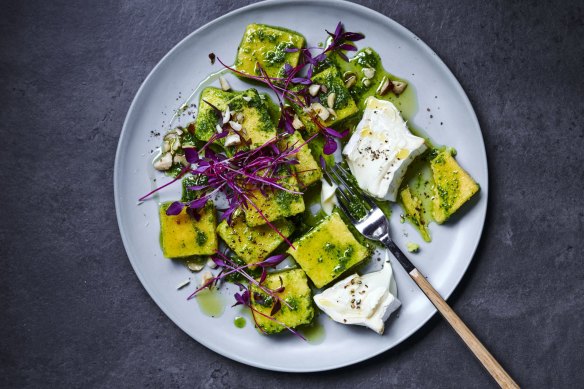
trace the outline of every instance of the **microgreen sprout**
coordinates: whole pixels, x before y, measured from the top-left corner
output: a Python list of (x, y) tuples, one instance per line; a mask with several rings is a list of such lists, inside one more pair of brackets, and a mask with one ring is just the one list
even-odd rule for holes
[(190, 166), (183, 169), (177, 178), (144, 196), (139, 200), (141, 201), (161, 189), (175, 182), (187, 173), (206, 176), (207, 180), (202, 184), (188, 187), (189, 190), (198, 191), (202, 194), (196, 199), (185, 202), (176, 201), (171, 204), (166, 211), (167, 215), (179, 215), (185, 207), (191, 216), (198, 217), (198, 212), (216, 195), (221, 192), (227, 197), (228, 206), (220, 217), (231, 223), (233, 214), (239, 208), (246, 209), (250, 208), (255, 209), (268, 225), (278, 233), (289, 246), (293, 247), (292, 243), (266, 218), (254, 201), (256, 190), (265, 195), (276, 190), (281, 190), (297, 195), (303, 194), (284, 185), (281, 182), (290, 176), (290, 166), (298, 163), (296, 155), (300, 149), (310, 141), (312, 137), (301, 144), (293, 144), (283, 148), (278, 147), (279, 137), (275, 137), (257, 148), (252, 150), (238, 151), (230, 157), (214, 152), (209, 146), (227, 132), (212, 135), (209, 141), (199, 150), (192, 148), (185, 148), (185, 157)]
[[(279, 294), (286, 290), (280, 276), (280, 287), (272, 290), (264, 285), (267, 275), (267, 269), (275, 267), (283, 261), (287, 256), (286, 254), (275, 255), (258, 262), (244, 265), (240, 265), (224, 253), (217, 251), (215, 255), (211, 256), (211, 260), (222, 270), (214, 277), (208, 280), (191, 294), (187, 299), (191, 299), (204, 289), (216, 286), (221, 280), (230, 275), (235, 274), (239, 275), (248, 281), (250, 286), (253, 286), (270, 297), (273, 303), (270, 315), (267, 315), (254, 308), (252, 302), (252, 293), (254, 301), (265, 301), (265, 297), (259, 292), (251, 292), (250, 288), (240, 283), (236, 283), (239, 287), (240, 291), (234, 294), (235, 303), (232, 306), (243, 305), (250, 308), (256, 327), (264, 332), (262, 328), (257, 323), (255, 315), (257, 314), (267, 318), (281, 325), (294, 334), (304, 339), (298, 332), (273, 317), (276, 314), (281, 310), (283, 304), (291, 309), (290, 304), (280, 298)], [(252, 267), (256, 267), (261, 268), (262, 272), (258, 280), (249, 274), (246, 270)]]
[[(334, 138), (344, 138), (349, 131), (338, 132), (323, 124), (314, 112), (308, 110), (311, 101), (308, 91), (308, 86), (312, 84), (311, 78), (315, 67), (324, 62), (329, 54), (335, 53), (348, 62), (348, 58), (343, 52), (357, 50), (353, 43), (364, 38), (364, 34), (352, 32), (345, 32), (343, 25), (339, 21), (334, 33), (326, 32), (331, 38), (329, 45), (325, 48), (314, 47), (304, 48), (288, 47), (286, 52), (302, 52), (302, 62), (294, 68), (289, 64), (285, 64), (284, 71), (284, 77), (270, 77), (260, 64), (255, 64), (260, 75), (250, 75), (227, 65), (218, 58), (217, 59), (223, 66), (242, 77), (251, 79), (265, 84), (276, 94), (282, 113), (279, 124), (279, 128), (290, 133), (294, 131), (292, 124), (293, 116), (286, 104), (289, 103), (304, 108), (310, 120), (316, 124), (325, 139), (323, 150), (325, 154), (329, 155), (335, 152), (337, 148), (337, 143)], [(316, 56), (312, 53), (316, 50), (320, 51)], [(300, 74), (304, 72), (304, 77)]]
[[(303, 194), (280, 184), (288, 176), (282, 173), (290, 170), (287, 166), (299, 163), (294, 155), (307, 143), (314, 139), (316, 134), (299, 146), (294, 145), (283, 150), (278, 149), (278, 143), (284, 133), (292, 134), (295, 130), (292, 124), (294, 120), (294, 112), (290, 105), (295, 105), (304, 109), (310, 120), (316, 124), (324, 138), (323, 153), (329, 155), (334, 153), (338, 147), (336, 139), (344, 138), (348, 134), (348, 130), (339, 132), (323, 124), (314, 111), (310, 109), (311, 98), (308, 92), (314, 67), (325, 60), (328, 53), (338, 53), (343, 59), (348, 60), (342, 52), (356, 50), (352, 42), (363, 39), (363, 34), (344, 31), (343, 24), (339, 22), (334, 33), (327, 32), (331, 37), (331, 43), (325, 48), (289, 48), (288, 51), (302, 51), (302, 62), (296, 67), (286, 64), (284, 68), (284, 77), (270, 77), (258, 63), (259, 75), (249, 75), (227, 65), (217, 58), (222, 65), (240, 76), (264, 83), (276, 94), (280, 106), (281, 114), (278, 126), (280, 134), (256, 149), (236, 151), (231, 158), (216, 152), (209, 146), (226, 136), (230, 133), (223, 123), (223, 112), (208, 101), (202, 100), (215, 111), (221, 132), (213, 134), (201, 149), (185, 148), (185, 158), (189, 165), (183, 168), (174, 180), (152, 191), (138, 200), (142, 201), (153, 194), (179, 180), (188, 173), (207, 176), (207, 183), (187, 188), (201, 192), (199, 198), (186, 202), (174, 202), (167, 208), (166, 215), (179, 215), (186, 206), (188, 214), (198, 219), (198, 211), (219, 192), (225, 193), (229, 205), (220, 217), (231, 223), (234, 212), (239, 208), (247, 209), (251, 207), (292, 247), (292, 243), (272, 224), (254, 202), (254, 191), (257, 190), (264, 195), (273, 190), (283, 190), (293, 194)], [(321, 50), (315, 57), (310, 50)]]

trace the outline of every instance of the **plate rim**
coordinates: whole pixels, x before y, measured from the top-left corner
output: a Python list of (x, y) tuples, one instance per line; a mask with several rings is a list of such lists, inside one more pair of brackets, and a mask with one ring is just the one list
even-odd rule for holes
[(279, 4), (310, 5), (330, 5), (360, 12), (368, 17), (380, 19), (394, 28), (413, 37), (423, 50), (434, 57), (438, 65), (460, 95), (473, 123), (473, 131), (478, 133), (481, 145), (481, 157), (485, 162), (484, 170), (485, 182), (481, 186), (481, 194), (484, 198), (485, 205), (480, 227), (477, 231), (477, 238), (471, 251), (470, 259), (448, 292), (443, 296), (446, 301), (454, 292), (467, 272), (475, 256), (483, 235), (488, 207), (489, 178), (488, 159), (482, 130), (476, 113), (469, 99), (462, 86), (450, 69), (438, 55), (420, 38), (407, 28), (389, 17), (375, 10), (365, 6), (347, 1), (327, 0), (265, 0), (235, 9), (219, 17), (208, 22), (190, 33), (173, 46), (157, 63), (148, 74), (136, 92), (125, 117), (119, 137), (115, 155), (113, 179), (116, 217), (118, 226), (126, 254), (135, 273), (150, 297), (169, 319), (192, 339), (212, 351), (224, 357), (247, 365), (266, 370), (293, 373), (303, 373), (328, 371), (358, 364), (384, 353), (396, 347), (409, 338), (427, 323), (437, 312), (436, 308), (432, 306), (430, 312), (418, 325), (414, 326), (391, 346), (374, 352), (365, 357), (360, 357), (322, 367), (308, 368), (288, 368), (284, 366), (274, 366), (259, 362), (247, 360), (236, 355), (231, 355), (228, 350), (215, 346), (204, 338), (196, 339), (180, 324), (178, 318), (159, 302), (160, 298), (153, 293), (137, 263), (129, 254), (129, 240), (122, 226), (120, 201), (118, 199), (120, 192), (119, 184), (122, 145), (129, 132), (128, 128), (130, 118), (137, 105), (138, 98), (160, 66), (186, 41), (192, 37), (230, 17), (258, 8)]

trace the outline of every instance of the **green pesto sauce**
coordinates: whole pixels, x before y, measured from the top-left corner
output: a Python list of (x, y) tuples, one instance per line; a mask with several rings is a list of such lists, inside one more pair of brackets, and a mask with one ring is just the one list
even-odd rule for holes
[(263, 292), (262, 292), (257, 291), (257, 296), (260, 297), (256, 299), (254, 296), (253, 303), (254, 304), (264, 307), (272, 307), (274, 302), (273, 297)]
[(279, 105), (274, 102), (270, 96), (266, 93), (263, 93), (260, 95), (264, 102), (264, 104), (267, 109), (273, 125), (277, 127), (280, 117), (280, 109)]
[[(335, 77), (334, 78), (334, 73), (328, 73), (324, 80), (318, 80), (324, 84), (327, 88), (327, 93), (322, 92), (318, 94), (321, 102), (325, 107), (332, 108), (335, 110), (340, 110), (346, 107), (349, 103), (350, 94), (349, 93), (342, 82), (342, 81)], [(328, 107), (327, 96), (334, 91), (336, 95), (333, 107)]]
[(341, 253), (337, 253), (338, 263), (333, 270), (334, 273), (338, 274), (343, 272), (347, 269), (347, 265), (351, 260), (353, 256), (354, 252), (354, 248), (351, 244), (345, 251)]
[(289, 305), (291, 306), (289, 307), (285, 305), (282, 306), (282, 309), (286, 308), (287, 309), (291, 309), (289, 310), (294, 311), (298, 310), (299, 306), (299, 302), (297, 298), (291, 296), (287, 296), (284, 301)]
[(268, 51), (264, 54), (264, 62), (267, 66), (272, 67), (280, 66), (284, 63), (287, 54), (286, 49), (287, 49), (293, 46), (291, 42), (279, 42), (274, 50)]
[(182, 164), (178, 163), (173, 163), (173, 164), (170, 169), (165, 172), (166, 175), (171, 177), (175, 178), (181, 173), (183, 166)]
[(278, 36), (276, 33), (272, 32), (273, 33), (267, 32), (267, 28), (263, 27), (258, 28), (248, 35), (246, 39), (248, 43), (252, 43), (256, 40), (258, 40), (262, 42), (266, 41), (274, 43), (278, 40)]
[(200, 191), (195, 191), (188, 188), (190, 187), (205, 184), (208, 179), (206, 176), (200, 175), (190, 175), (192, 176), (185, 177), (182, 181), (182, 190), (181, 201), (185, 202), (192, 201), (200, 197)]
[(320, 181), (310, 186), (304, 191), (303, 197), (305, 205), (305, 211), (301, 214), (296, 216), (294, 220), (296, 227), (292, 240), (303, 235), (322, 221), (327, 215), (322, 209), (320, 201), (321, 191), (321, 184)]
[[(442, 180), (442, 176), (438, 176), (437, 179), (440, 182), (446, 181), (445, 187), (440, 184), (436, 184), (436, 191), (441, 200), (440, 207), (444, 210), (447, 215), (451, 214), (451, 209), (456, 201), (458, 197), (460, 182), (457, 177), (450, 177), (446, 180)], [(440, 154), (440, 155), (432, 160), (434, 164), (444, 164), (444, 154)]]
[(300, 195), (293, 194), (288, 192), (284, 190), (276, 190), (274, 193), (274, 197), (276, 202), (278, 206), (285, 214), (290, 214), (291, 204), (299, 199)]
[(187, 130), (185, 130), (185, 131), (181, 136), (181, 145), (184, 147), (189, 145), (197, 148), (202, 146), (202, 142), (198, 140), (194, 134)]
[(355, 218), (359, 219), (365, 216), (367, 212), (366, 211), (362, 202), (358, 201), (353, 201), (348, 204), (349, 209), (351, 213)]
[[(414, 160), (409, 167), (403, 180), (399, 192), (408, 187), (412, 196), (418, 198), (422, 205), (420, 212), (423, 220), (428, 223), (433, 220), (432, 215), (432, 202), (434, 181), (428, 158), (428, 151), (426, 153)], [(402, 216), (403, 220), (407, 220), (420, 234), (424, 238), (425, 235), (423, 229), (429, 226), (419, 226), (415, 218), (409, 217), (404, 207), (400, 195), (398, 195), (398, 200), (402, 210)]]
[(240, 329), (245, 327), (246, 325), (246, 320), (245, 318), (240, 316), (236, 316), (234, 320), (234, 323), (235, 327), (240, 328)]
[(391, 203), (387, 201), (374, 200), (377, 205), (382, 211), (388, 220), (389, 219), (390, 219), (392, 212)]
[(197, 229), (196, 236), (196, 242), (198, 246), (203, 246), (207, 242), (208, 238), (207, 234), (205, 232), (198, 230)]
[(217, 290), (204, 289), (196, 295), (196, 299), (200, 308), (201, 312), (207, 316), (214, 317), (214, 318), (222, 316), (225, 309), (225, 302), (221, 294), (219, 294)]
[(216, 130), (216, 125), (218, 124), (219, 118), (214, 110), (202, 110), (200, 109), (198, 114), (197, 121), (197, 133), (200, 139), (207, 139), (211, 137)]

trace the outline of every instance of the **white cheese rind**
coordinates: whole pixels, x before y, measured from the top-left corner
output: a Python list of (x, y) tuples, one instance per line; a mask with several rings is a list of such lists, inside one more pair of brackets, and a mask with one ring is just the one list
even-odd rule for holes
[(384, 331), (384, 323), (391, 314), (400, 307), (401, 303), (390, 291), (390, 286), (393, 281), (393, 271), (388, 260), (381, 270), (363, 275), (354, 274), (335, 284), (321, 293), (314, 296), (314, 300), (317, 306), (330, 317), (339, 323), (366, 326), (381, 335)]
[(321, 206), (323, 211), (329, 216), (332, 212), (334, 207), (337, 203), (337, 200), (335, 192), (337, 188), (337, 185), (333, 183), (330, 185), (323, 177), (321, 180), (322, 183), (321, 188)]
[(366, 101), (366, 105), (363, 116), (356, 129), (343, 151), (350, 169), (362, 189), (374, 197), (391, 201), (395, 201), (399, 187), (409, 165), (415, 158), (426, 150), (424, 139), (411, 134), (399, 111), (391, 102), (369, 97)]

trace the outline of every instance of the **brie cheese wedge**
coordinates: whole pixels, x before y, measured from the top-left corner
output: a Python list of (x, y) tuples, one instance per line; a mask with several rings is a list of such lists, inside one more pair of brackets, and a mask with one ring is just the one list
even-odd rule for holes
[(393, 281), (393, 273), (390, 262), (386, 261), (381, 270), (363, 275), (354, 274), (335, 284), (321, 293), (314, 296), (314, 301), (318, 307), (334, 320), (340, 323), (366, 326), (381, 335), (384, 331), (384, 323), (392, 313), (400, 307), (401, 303), (390, 291), (390, 285)]
[(360, 188), (376, 198), (392, 201), (396, 200), (398, 190), (407, 168), (415, 158), (426, 150), (424, 139), (411, 134), (399, 111), (391, 102), (370, 97), (366, 101), (366, 105), (363, 116), (356, 129), (343, 151), (348, 165)]

